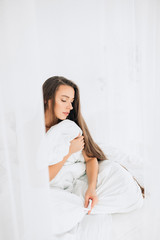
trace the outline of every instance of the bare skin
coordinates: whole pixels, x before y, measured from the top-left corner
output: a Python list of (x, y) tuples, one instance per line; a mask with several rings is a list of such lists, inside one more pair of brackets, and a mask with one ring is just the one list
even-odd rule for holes
[[(91, 210), (87, 213), (89, 214), (94, 206), (98, 201), (98, 198), (96, 192), (96, 187), (98, 171), (98, 163), (96, 158), (90, 158), (85, 154), (84, 147), (84, 136), (80, 136), (80, 133), (77, 137), (70, 142), (70, 146), (68, 154), (64, 156), (63, 160), (58, 163), (48, 167), (49, 169), (49, 179), (50, 181), (55, 177), (62, 167), (68, 158), (74, 153), (78, 151), (82, 150), (82, 153), (86, 162), (86, 172), (88, 179), (88, 188), (85, 195), (85, 207), (87, 207), (89, 202), (89, 199), (93, 199), (92, 200)], [(61, 85), (57, 91), (55, 97), (55, 105), (54, 110), (55, 116), (59, 119), (63, 120), (67, 118), (68, 115), (64, 113), (70, 113), (70, 112), (73, 108), (72, 103), (74, 100), (74, 90), (73, 88), (69, 86)], [(49, 129), (49, 127), (51, 120), (51, 100), (48, 100), (48, 108), (45, 113), (45, 117), (46, 133)]]

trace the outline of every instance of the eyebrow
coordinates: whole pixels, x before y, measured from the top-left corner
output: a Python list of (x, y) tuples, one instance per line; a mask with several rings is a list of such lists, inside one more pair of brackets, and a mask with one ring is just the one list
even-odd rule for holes
[[(69, 98), (69, 96), (65, 95), (61, 95), (61, 96)], [(73, 97), (73, 99), (74, 99), (74, 98)]]

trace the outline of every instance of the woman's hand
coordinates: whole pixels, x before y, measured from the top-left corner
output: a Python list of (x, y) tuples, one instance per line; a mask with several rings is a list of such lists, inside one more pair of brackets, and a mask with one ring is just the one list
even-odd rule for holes
[(69, 154), (71, 155), (72, 154), (83, 149), (84, 147), (84, 143), (85, 145), (84, 140), (84, 136), (80, 136), (80, 132), (79, 134), (76, 138), (71, 141), (70, 142)]
[(98, 203), (98, 199), (95, 188), (89, 187), (88, 188), (85, 194), (85, 208), (87, 208), (89, 203), (89, 199), (92, 199), (91, 210), (89, 211), (88, 212), (89, 215), (94, 206)]

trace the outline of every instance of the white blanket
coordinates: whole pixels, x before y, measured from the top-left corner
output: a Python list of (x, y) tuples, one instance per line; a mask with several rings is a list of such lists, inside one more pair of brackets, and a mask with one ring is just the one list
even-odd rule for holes
[[(50, 207), (53, 214), (53, 233), (56, 238), (54, 239), (60, 239), (66, 233), (76, 227), (78, 223), (82, 222), (88, 211), (88, 209), (84, 207), (84, 203), (85, 193), (88, 187), (87, 178), (85, 171), (85, 162), (81, 150), (71, 156), (66, 162), (54, 179), (50, 180), (50, 197), (51, 195)], [(131, 174), (118, 163), (110, 160), (99, 161), (99, 170), (96, 190), (99, 202), (94, 207), (91, 212), (92, 215), (106, 214), (119, 213), (129, 212), (142, 207), (143, 203), (143, 199), (140, 188), (137, 183), (133, 178)], [(78, 136), (79, 132), (82, 134), (81, 129), (72, 121), (68, 120), (64, 120), (51, 128), (47, 133), (43, 142), (43, 146), (40, 150), (45, 154), (48, 165), (52, 165), (62, 161), (63, 157), (68, 153), (71, 140)]]

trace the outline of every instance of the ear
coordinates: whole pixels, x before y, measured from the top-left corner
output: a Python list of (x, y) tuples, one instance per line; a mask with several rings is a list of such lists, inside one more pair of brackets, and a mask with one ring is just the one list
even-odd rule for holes
[(46, 104), (51, 104), (48, 102), (51, 102), (51, 99), (48, 99), (48, 101), (46, 100), (44, 100), (45, 105)]
[(52, 99), (48, 99), (48, 101), (46, 101), (46, 105), (49, 110), (53, 109), (52, 108)]

